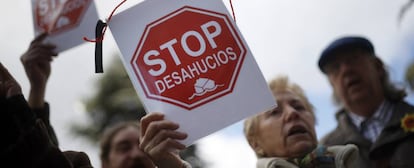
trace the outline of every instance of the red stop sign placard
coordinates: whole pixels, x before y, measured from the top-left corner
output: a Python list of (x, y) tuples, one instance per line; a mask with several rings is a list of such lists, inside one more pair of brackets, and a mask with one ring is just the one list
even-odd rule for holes
[(35, 16), (35, 27), (40, 28), (43, 32), (54, 33), (59, 32), (70, 29), (74, 27), (78, 26), (82, 19), (84, 14), (89, 7), (92, 0), (35, 0), (35, 10), (34, 8)]
[(134, 54), (130, 62), (147, 98), (160, 100), (174, 104), (187, 109), (191, 109), (207, 103), (232, 92), (234, 86), (246, 53), (246, 49), (236, 30), (230, 21), (227, 15), (197, 8), (185, 6), (147, 25)]

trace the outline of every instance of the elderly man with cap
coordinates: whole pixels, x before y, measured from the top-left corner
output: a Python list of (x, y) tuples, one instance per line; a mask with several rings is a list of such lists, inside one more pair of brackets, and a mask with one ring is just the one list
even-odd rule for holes
[(414, 167), (414, 107), (408, 104), (403, 100), (406, 95), (404, 90), (398, 89), (391, 84), (386, 70), (382, 61), (376, 56), (374, 47), (370, 41), (362, 37), (343, 37), (332, 42), (322, 53), (318, 63), (320, 69), (327, 77), (334, 91), (334, 98), (340, 109), (336, 115), (338, 126), (321, 140), (321, 143), (325, 145), (333, 145), (356, 144), (360, 152), (359, 167)]

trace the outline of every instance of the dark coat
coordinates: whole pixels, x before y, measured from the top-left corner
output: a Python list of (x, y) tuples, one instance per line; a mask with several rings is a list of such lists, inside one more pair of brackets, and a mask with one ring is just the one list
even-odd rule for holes
[(414, 114), (414, 106), (413, 106), (401, 101), (396, 104), (391, 118), (382, 131), (376, 141), (372, 143), (361, 135), (358, 131), (356, 127), (351, 121), (344, 109), (338, 112), (336, 116), (338, 123), (338, 125), (335, 130), (331, 132), (322, 139), (321, 143), (328, 146), (335, 145), (354, 144), (358, 146), (361, 158), (358, 161), (361, 168), (378, 167), (407, 168), (414, 168), (414, 132), (405, 132), (401, 125), (401, 119), (407, 114)]
[(0, 131), (2, 134), (2, 138), (0, 138), (0, 157), (1, 165), (8, 165), (9, 167), (22, 168), (92, 168), (88, 156), (82, 152), (62, 152), (57, 145), (57, 139), (53, 130), (49, 122), (49, 114), (48, 107), (40, 111), (32, 110), (28, 106), (26, 101), (22, 95), (18, 95), (7, 99), (3, 97), (0, 98)]

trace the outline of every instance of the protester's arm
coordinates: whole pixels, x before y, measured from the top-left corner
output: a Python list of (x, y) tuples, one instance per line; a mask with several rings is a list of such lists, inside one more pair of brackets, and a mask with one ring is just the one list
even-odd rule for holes
[(36, 115), (30, 108), (24, 97), (21, 93), (21, 89), (18, 83), (0, 62), (0, 108), (1, 112), (0, 123), (0, 132), (2, 133), (2, 137), (0, 140), (0, 158), (2, 158), (2, 165), (13, 165), (13, 167), (53, 167), (66, 168), (79, 167), (90, 168), (92, 167), (86, 154), (79, 152), (74, 152), (67, 154), (69, 152), (62, 153), (60, 149), (53, 144), (49, 135), (47, 128), (42, 119), (37, 119)]
[(43, 44), (43, 40), (48, 36), (44, 33), (36, 37), (31, 43), (28, 49), (21, 57), (21, 61), (24, 67), (27, 76), (30, 82), (30, 93), (28, 101), (30, 108), (43, 108), (45, 104), (44, 96), (45, 98), (46, 85), (50, 75), (51, 71), (51, 62), (54, 56), (58, 56), (53, 50), (57, 47), (51, 44)]
[(36, 37), (31, 43), (27, 51), (20, 58), (30, 83), (30, 91), (28, 101), (28, 103), (33, 112), (37, 115), (38, 118), (42, 119), (45, 124), (51, 139), (54, 145), (58, 145), (57, 137), (50, 123), (49, 118), (49, 105), (45, 101), (45, 95), (47, 82), (51, 73), (51, 62), (56, 55), (58, 54), (53, 51), (57, 46), (50, 44), (43, 44), (43, 41), (47, 36), (46, 32)]
[(178, 140), (182, 140), (186, 138), (187, 134), (180, 132), (176, 131), (179, 127), (179, 125), (173, 122), (164, 119), (164, 115), (160, 113), (151, 113), (141, 119), (141, 130), (140, 147), (145, 153), (149, 155), (153, 162), (160, 168), (179, 168), (188, 167), (188, 164), (179, 157), (178, 152), (186, 148), (185, 145), (181, 144)]

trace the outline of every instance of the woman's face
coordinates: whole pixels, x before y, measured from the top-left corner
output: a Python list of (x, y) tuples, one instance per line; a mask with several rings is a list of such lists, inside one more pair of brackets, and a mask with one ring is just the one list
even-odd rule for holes
[(259, 119), (256, 139), (255, 148), (256, 152), (261, 151), (265, 157), (279, 157), (286, 158), (299, 157), (311, 151), (316, 147), (317, 143), (316, 135), (314, 127), (315, 123), (315, 119), (309, 107), (306, 107), (305, 103), (296, 95), (291, 92), (279, 92), (274, 94), (276, 97), (278, 107), (258, 115)]

